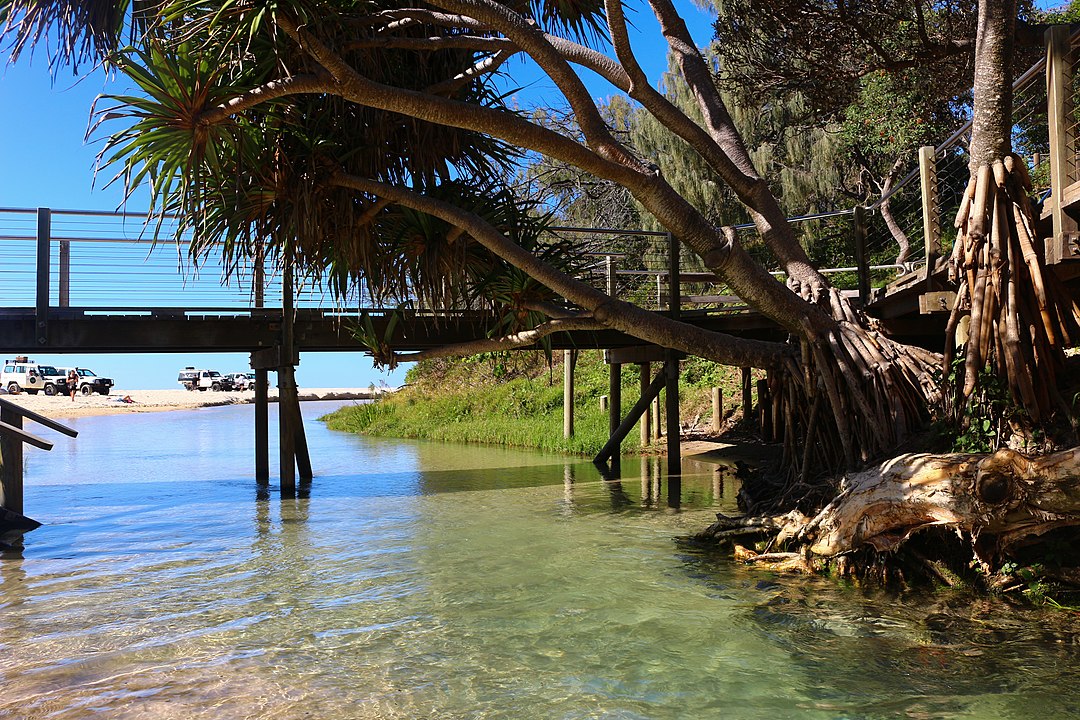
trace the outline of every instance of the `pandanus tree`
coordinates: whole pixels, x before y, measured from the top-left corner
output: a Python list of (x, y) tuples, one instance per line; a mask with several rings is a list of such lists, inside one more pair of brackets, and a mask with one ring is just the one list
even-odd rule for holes
[[(940, 392), (941, 356), (888, 338), (813, 266), (737, 130), (709, 63), (695, 45), (673, 0), (648, 0), (673, 65), (695, 101), (694, 113), (683, 112), (650, 83), (631, 46), (627, 8), (617, 0), (498, 2), (494, 0), (341, 1), (92, 3), (0, 0), (15, 53), (57, 33), (61, 60), (102, 59), (134, 80), (142, 94), (103, 99), (99, 117), (113, 130), (103, 156), (131, 186), (148, 182), (156, 210), (180, 212), (195, 235), (196, 255), (211, 241), (224, 240), (227, 256), (237, 262), (264, 250), (345, 287), (362, 279), (378, 297), (419, 296), (434, 307), (485, 301), (499, 308), (506, 336), (484, 340), (483, 347), (516, 345), (568, 327), (602, 327), (725, 364), (768, 369), (784, 426), (784, 481), (758, 500), (758, 509), (826, 510), (827, 516), (790, 514), (781, 534), (789, 541), (836, 556), (885, 536), (903, 538), (925, 524), (955, 523), (975, 538), (980, 528), (926, 513), (904, 500), (907, 473), (871, 471), (868, 476), (896, 491), (888, 504), (862, 508), (884, 525), (874, 524), (844, 499), (868, 496), (838, 491), (830, 477), (890, 455), (923, 427)], [(956, 314), (971, 316), (963, 400), (986, 362), (1015, 385), (1026, 371), (1041, 400), (1055, 379), (1041, 368), (1061, 369), (1060, 342), (1027, 338), (1025, 307), (1038, 308), (1048, 332), (1065, 317), (1034, 281), (1011, 281), (1018, 268), (1040, 266), (1019, 231), (1027, 229), (1022, 174), (1009, 154), (1007, 126), (1011, 51), (1016, 9), (1010, 1), (981, 2), (974, 45), (975, 119), (971, 213), (958, 253), (962, 302)], [(538, 153), (623, 189), (738, 296), (789, 333), (789, 342), (755, 341), (700, 329), (609, 296), (575, 277), (572, 251), (536, 241), (543, 217), (505, 191), (509, 168), (518, 152)], [(664, 178), (664, 162), (647, 161), (614, 133), (580, 77), (583, 68), (604, 79), (699, 156), (708, 172), (737, 198), (787, 277), (780, 283), (746, 251), (734, 229), (716, 226)], [(524, 55), (552, 81), (573, 119), (574, 132), (559, 131), (506, 105), (492, 78), (512, 56)], [(903, 2), (915, 22), (939, 4)], [(1032, 419), (1045, 420), (1052, 406), (1029, 407)], [(830, 543), (814, 542), (827, 527), (839, 539)], [(1019, 403), (1032, 397), (1016, 384)]]

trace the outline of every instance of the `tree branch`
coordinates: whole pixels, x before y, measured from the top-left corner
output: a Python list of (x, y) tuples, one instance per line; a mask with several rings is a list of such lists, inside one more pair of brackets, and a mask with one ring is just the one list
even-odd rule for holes
[(411, 209), (434, 216), (463, 229), (474, 239), (497, 256), (591, 313), (597, 322), (605, 326), (653, 343), (709, 358), (728, 365), (767, 368), (777, 366), (789, 351), (784, 344), (744, 339), (699, 328), (691, 324), (675, 321), (614, 298), (552, 267), (508, 239), (482, 218), (455, 205), (407, 190), (339, 172), (332, 177), (331, 184), (386, 198)]
[(599, 330), (605, 327), (589, 317), (563, 319), (558, 317), (531, 329), (496, 338), (489, 338), (448, 345), (412, 353), (399, 353), (391, 350), (375, 360), (379, 363), (393, 367), (402, 362), (414, 362), (429, 359), (448, 357), (460, 357), (525, 347), (533, 345), (543, 338), (558, 332)]
[(473, 17), (497, 30), (510, 39), (537, 64), (557, 86), (571, 107), (588, 145), (602, 157), (642, 172), (647, 172), (645, 165), (611, 135), (590, 94), (579, 76), (574, 72), (565, 58), (550, 43), (543, 32), (521, 15), (492, 0), (433, 0), (434, 5)]
[(777, 256), (789, 277), (827, 287), (827, 282), (812, 265), (801, 245), (797, 242), (782, 210), (765, 182), (756, 171), (741, 137), (716, 88), (710, 71), (692, 39), (683, 20), (669, 0), (649, 0), (670, 48), (680, 66), (683, 76), (696, 98), (709, 133), (739, 171), (739, 176), (721, 167), (716, 168), (750, 211), (756, 227), (764, 240)]
[(271, 81), (232, 98), (223, 104), (203, 112), (198, 116), (197, 123), (204, 125), (211, 125), (223, 121), (233, 115), (238, 114), (266, 102), (291, 95), (335, 92), (335, 85), (329, 77), (311, 74), (293, 76)]
[(469, 104), (430, 94), (376, 83), (362, 75), (311, 33), (283, 14), (276, 17), (278, 25), (333, 76), (337, 86), (326, 92), (333, 92), (350, 101), (378, 109), (399, 113), (438, 124), (469, 130), (494, 136), (521, 147), (526, 147), (575, 165), (589, 172), (628, 185), (638, 185), (642, 175), (637, 169), (602, 157), (571, 139), (508, 112)]
[(494, 52), (500, 50), (515, 49), (514, 44), (506, 38), (488, 37), (472, 35), (453, 35), (421, 38), (399, 37), (398, 36), (366, 38), (350, 41), (343, 47), (347, 51), (372, 48), (391, 49), (426, 50), (434, 51), (448, 49), (460, 49), (481, 52)]
[(426, 88), (425, 91), (434, 95), (450, 95), (479, 76), (495, 72), (500, 67), (514, 54), (517, 50), (505, 49), (494, 55), (483, 59), (454, 77), (432, 85)]
[[(800, 333), (808, 326), (820, 329), (830, 327), (833, 319), (807, 303), (778, 283), (736, 243), (725, 240), (711, 223), (683, 197), (661, 178), (604, 158), (569, 137), (547, 129), (510, 112), (470, 104), (423, 92), (384, 85), (364, 77), (314, 35), (284, 14), (278, 14), (275, 19), (279, 26), (334, 78), (315, 91), (332, 93), (352, 102), (374, 108), (398, 113), (436, 124), (476, 131), (546, 155), (623, 186), (666, 227), (705, 261), (706, 265), (731, 287), (747, 303), (793, 332)], [(249, 102), (234, 101), (230, 106), (234, 112), (257, 103), (259, 96), (249, 93), (244, 96)], [(780, 230), (788, 228), (783, 216), (776, 207), (775, 227)], [(221, 109), (208, 112), (208, 116), (223, 117), (228, 114)], [(788, 271), (794, 278), (799, 275), (789, 266)], [(765, 193), (776, 204), (762, 182)]]

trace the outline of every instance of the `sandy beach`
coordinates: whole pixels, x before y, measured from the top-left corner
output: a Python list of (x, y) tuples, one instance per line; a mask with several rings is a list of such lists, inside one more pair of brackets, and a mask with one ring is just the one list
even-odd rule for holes
[[(96, 395), (84, 396), (78, 393), (73, 400), (68, 396), (47, 396), (42, 393), (35, 395), (24, 393), (17, 395), (4, 394), (0, 396), (29, 410), (50, 418), (68, 418), (115, 414), (165, 411), (250, 403), (254, 403), (254, 391), (227, 392), (203, 391), (189, 391), (182, 389), (144, 390), (114, 390), (108, 396)], [(318, 389), (300, 388), (300, 400), (358, 400), (371, 398), (370, 389), (345, 388), (322, 388)], [(277, 402), (277, 390), (271, 387), (269, 395), (271, 402)], [(130, 397), (131, 403), (122, 401), (126, 397)]]

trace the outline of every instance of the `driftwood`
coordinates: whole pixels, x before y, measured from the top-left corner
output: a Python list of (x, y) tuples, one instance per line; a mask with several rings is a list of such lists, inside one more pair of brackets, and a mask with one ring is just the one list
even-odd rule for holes
[[(812, 518), (795, 512), (773, 519), (719, 517), (716, 523), (700, 535), (699, 539), (732, 539), (772, 532), (769, 553), (757, 554), (742, 547), (736, 553), (738, 560), (804, 570), (816, 560), (826, 560), (867, 548), (883, 552), (892, 552), (919, 531), (936, 525), (952, 529), (969, 541), (975, 555), (990, 565), (1053, 529), (1080, 525), (1080, 447), (1048, 455), (1031, 458), (1013, 450), (1003, 449), (991, 454), (903, 454), (882, 465), (844, 478), (836, 498)], [(797, 562), (791, 552), (802, 557)]]

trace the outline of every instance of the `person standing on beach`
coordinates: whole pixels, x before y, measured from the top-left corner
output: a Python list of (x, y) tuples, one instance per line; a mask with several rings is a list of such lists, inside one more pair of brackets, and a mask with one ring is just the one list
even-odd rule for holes
[(67, 388), (72, 401), (74, 401), (78, 385), (78, 376), (75, 370), (73, 369), (68, 371), (67, 380)]

